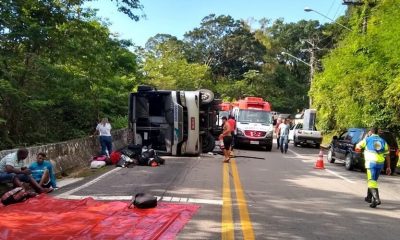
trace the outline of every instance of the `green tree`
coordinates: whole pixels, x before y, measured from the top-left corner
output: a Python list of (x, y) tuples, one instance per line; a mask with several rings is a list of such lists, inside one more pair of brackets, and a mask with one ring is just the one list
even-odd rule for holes
[(81, 136), (93, 132), (92, 128), (98, 117), (108, 115), (111, 119), (127, 114), (126, 99), (129, 91), (136, 82), (137, 68), (135, 55), (128, 50), (130, 42), (117, 40), (110, 33), (106, 26), (99, 23), (95, 18), (94, 12), (90, 10), (85, 10), (80, 7), (84, 1), (8, 1), (0, 2), (0, 134), (1, 138), (0, 148), (8, 148), (23, 144), (33, 144), (64, 140)]
[(193, 90), (201, 88), (208, 88), (212, 85), (209, 76), (209, 69), (205, 64), (189, 63), (184, 56), (183, 43), (175, 38), (176, 37), (161, 35), (157, 35), (156, 37), (150, 38), (146, 45), (147, 51), (144, 55), (144, 62), (143, 69), (146, 83), (157, 87), (161, 89), (180, 89)]
[[(399, 5), (398, 1), (397, 0), (379, 1), (373, 10), (367, 2), (362, 8), (351, 8), (348, 13), (350, 17), (349, 22), (353, 31), (348, 33), (344, 39), (338, 43), (338, 47), (326, 56), (323, 60), (325, 71), (317, 75), (312, 90), (312, 94), (320, 114), (320, 126), (325, 129), (334, 130), (358, 126), (362, 127), (375, 125), (386, 128), (398, 129), (400, 125), (399, 116), (399, 74), (398, 65), (400, 52), (398, 47), (399, 37), (397, 33), (400, 29), (398, 25), (400, 9), (393, 6)], [(362, 26), (364, 13), (370, 12), (367, 30), (365, 33)]]

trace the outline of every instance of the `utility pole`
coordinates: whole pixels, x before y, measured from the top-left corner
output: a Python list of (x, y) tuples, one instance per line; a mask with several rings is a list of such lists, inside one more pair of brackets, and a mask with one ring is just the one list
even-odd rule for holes
[[(312, 85), (315, 72), (315, 68), (317, 60), (316, 53), (317, 50), (321, 50), (317, 47), (317, 45), (319, 42), (320, 41), (316, 38), (310, 38), (312, 39), (303, 40), (306, 42), (309, 44), (310, 44), (310, 48), (306, 49), (303, 49), (303, 51), (306, 51), (310, 53), (310, 58), (309, 62), (310, 70), (309, 82), (310, 90)], [(312, 106), (312, 98), (313, 97), (309, 96), (309, 108), (313, 107)]]

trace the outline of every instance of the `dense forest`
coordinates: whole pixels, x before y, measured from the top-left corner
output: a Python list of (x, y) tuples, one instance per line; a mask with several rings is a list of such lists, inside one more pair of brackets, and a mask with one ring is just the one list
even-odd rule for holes
[[(192, 89), (207, 88), (213, 90), (221, 99), (230, 100), (252, 95), (260, 96), (271, 102), (275, 111), (290, 113), (309, 107), (309, 96), (313, 101), (311, 106), (319, 110), (319, 127), (325, 130), (335, 130), (351, 126), (365, 126), (373, 124), (394, 128), (400, 126), (400, 108), (399, 53), (397, 33), (400, 13), (399, 0), (373, 1), (378, 4), (371, 4), (367, 0), (363, 6), (349, 7), (345, 15), (336, 20), (349, 27), (350, 31), (335, 23), (321, 24), (317, 21), (285, 22), (283, 18), (272, 21), (267, 18), (251, 21), (246, 21), (229, 16), (212, 14), (205, 16), (196, 28), (187, 31), (181, 39), (172, 35), (160, 33), (149, 39), (144, 47), (135, 46), (130, 40), (120, 39), (109, 30), (107, 22), (97, 16), (95, 10), (83, 6), (88, 0), (37, 1), (33, 0), (2, 0), (0, 4), (0, 149), (60, 141), (90, 135), (98, 119), (105, 116), (110, 118), (114, 128), (121, 128), (127, 126), (127, 95), (140, 84), (149, 84), (161, 89)], [(138, 21), (143, 8), (138, 0), (111, 0), (118, 10), (126, 14), (134, 21)], [(316, 73), (310, 79), (310, 67), (290, 55), (311, 64)], [(365, 15), (369, 19), (365, 25)]]

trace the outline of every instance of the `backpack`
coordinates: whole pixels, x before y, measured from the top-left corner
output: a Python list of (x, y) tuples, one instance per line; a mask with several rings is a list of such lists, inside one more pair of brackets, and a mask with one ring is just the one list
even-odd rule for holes
[(379, 153), (377, 154), (384, 152), (385, 148), (385, 144), (386, 144), (385, 140), (378, 136), (371, 136), (366, 139), (366, 149), (369, 151)]
[(27, 192), (21, 187), (17, 187), (3, 194), (3, 195), (1, 198), (1, 200), (2, 204), (7, 205), (15, 203), (22, 202), (31, 197), (33, 197), (37, 195), (36, 193), (32, 192)]
[(145, 193), (139, 193), (135, 195), (132, 198), (131, 204), (129, 206), (130, 209), (133, 204), (136, 208), (144, 209), (157, 207), (157, 199), (155, 196)]

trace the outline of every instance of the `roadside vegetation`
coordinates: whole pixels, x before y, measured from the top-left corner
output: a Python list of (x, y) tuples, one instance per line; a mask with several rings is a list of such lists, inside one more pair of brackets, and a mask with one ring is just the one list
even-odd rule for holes
[[(310, 86), (310, 67), (281, 52), (286, 52), (310, 63), (310, 52), (314, 51), (316, 59), (313, 63), (316, 71), (310, 92), (313, 100), (313, 107), (318, 110), (319, 129), (332, 132), (351, 126), (368, 126), (374, 124), (387, 128), (399, 130), (400, 124), (400, 84), (398, 67), (400, 52), (398, 47), (400, 14), (399, 0), (373, 1), (377, 4), (349, 8), (346, 15), (336, 20), (353, 30), (349, 31), (334, 23), (321, 24), (317, 21), (285, 22), (283, 18), (272, 21), (268, 19), (240, 20), (229, 16), (212, 14), (205, 16), (196, 28), (187, 31), (182, 38), (162, 33), (152, 36), (144, 47), (134, 46), (130, 40), (120, 39), (108, 29), (108, 23), (96, 16), (96, 11), (82, 6), (91, 0), (35, 1), (3, 0), (0, 4), (0, 149), (61, 141), (92, 134), (96, 123), (103, 116), (109, 117), (115, 129), (127, 126), (127, 95), (140, 84), (149, 84), (161, 89), (190, 89), (209, 88), (226, 101), (252, 95), (260, 96), (272, 103), (274, 110), (287, 113), (294, 113), (308, 107), (308, 97)], [(134, 21), (139, 19), (142, 9), (138, 0), (113, 0), (120, 11), (128, 15)], [(368, 16), (368, 24), (365, 32), (363, 26), (363, 16)]]

